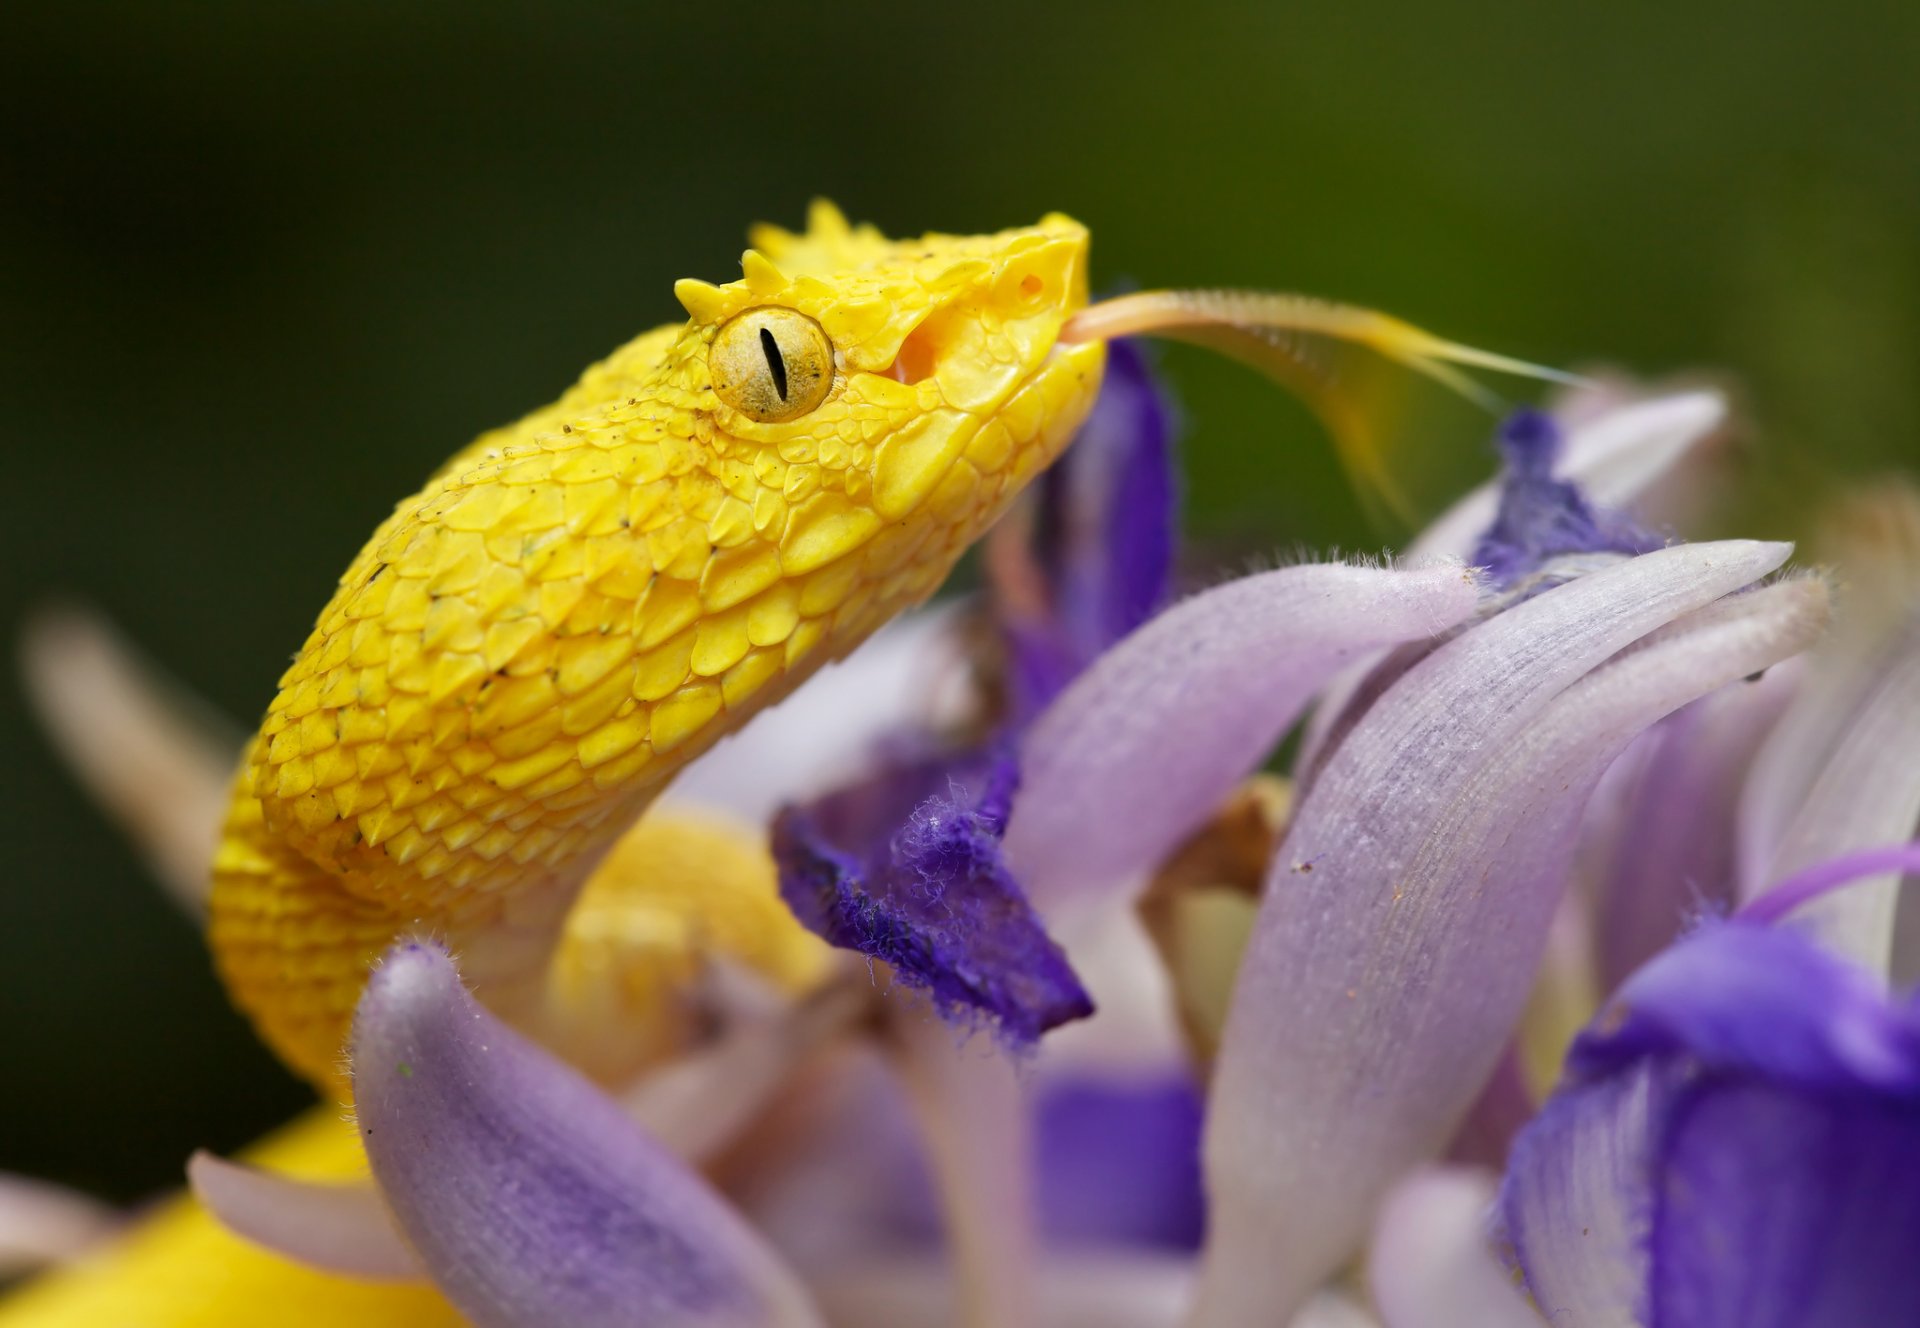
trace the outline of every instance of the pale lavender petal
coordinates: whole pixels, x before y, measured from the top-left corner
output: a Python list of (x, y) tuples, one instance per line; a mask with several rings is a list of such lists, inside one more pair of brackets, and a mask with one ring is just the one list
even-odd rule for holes
[[(1021, 1321), (1037, 1328), (1171, 1328), (1177, 1322), (1191, 1283), (1191, 1266), (1187, 1261), (1131, 1255), (1124, 1257), (1083, 1256), (1049, 1260), (1039, 1271), (1035, 1317)], [(835, 1328), (956, 1328), (964, 1321), (956, 1311), (952, 1276), (940, 1262), (922, 1258), (900, 1258), (835, 1273), (818, 1288), (822, 1304)], [(1328, 1320), (1317, 1328), (1337, 1328), (1334, 1320)], [(1370, 1328), (1362, 1319), (1350, 1328)]]
[(1386, 1328), (1536, 1328), (1541, 1322), (1491, 1248), (1487, 1228), (1499, 1185), (1493, 1173), (1461, 1168), (1424, 1168), (1401, 1180), (1387, 1196), (1375, 1225), (1368, 1258), (1368, 1283)]
[(238, 1237), (304, 1264), (353, 1277), (375, 1280), (419, 1280), (427, 1273), (395, 1225), (376, 1189), (371, 1183), (319, 1183), (281, 1176), (198, 1152), (189, 1160), (188, 1177), (196, 1197), (221, 1224)]
[[(1727, 416), (1726, 400), (1717, 392), (1695, 390), (1606, 409), (1593, 418), (1567, 422), (1567, 438), (1554, 474), (1579, 483), (1594, 502), (1605, 507), (1627, 507), (1663, 476), (1695, 446), (1720, 428)], [(1435, 521), (1411, 546), (1408, 556), (1437, 555), (1465, 558), (1495, 517), (1501, 489), (1495, 481), (1475, 489)]]
[(106, 1205), (65, 1187), (14, 1175), (0, 1174), (0, 1278), (8, 1278), (83, 1256), (114, 1233), (121, 1217)]
[(871, 988), (833, 979), (802, 1000), (769, 1016), (747, 1019), (723, 1032), (712, 1044), (679, 1057), (622, 1095), (622, 1107), (664, 1147), (696, 1165), (712, 1157), (766, 1113), (801, 1063), (870, 1010)]
[(62, 755), (102, 805), (121, 823), (175, 901), (195, 917), (203, 914), (211, 880), (211, 866), (242, 742), (229, 723), (146, 659), (105, 620), (79, 607), (43, 611), (28, 623), (22, 639), (22, 671), (37, 712)]
[(1735, 817), (1743, 782), (1754, 755), (1795, 693), (1802, 661), (1794, 659), (1757, 678), (1735, 682), (1674, 714), (1635, 746), (1640, 759), (1624, 781), (1601, 848), (1606, 860), (1598, 881), (1597, 944), (1601, 990), (1608, 991), (1673, 940), (1689, 921), (1708, 911), (1730, 907), (1738, 896), (1735, 855)]
[[(1559, 478), (1577, 483), (1594, 504), (1607, 508), (1626, 508), (1725, 423), (1727, 407), (1724, 397), (1713, 391), (1693, 391), (1603, 407), (1595, 412), (1560, 419), (1567, 435), (1552, 473)], [(1372, 696), (1368, 685), (1381, 661), (1373, 657), (1347, 669), (1326, 689), (1307, 726), (1296, 774), (1316, 770), (1334, 741), (1343, 735)], [(1416, 538), (1406, 557), (1468, 557), (1498, 513), (1503, 485), (1497, 478), (1470, 492)]]
[(356, 1114), (369, 1162), (395, 1217), (444, 1294), (480, 1328), (619, 1325), (817, 1325), (820, 1321), (792, 1274), (706, 1183), (644, 1134), (598, 1088), (485, 1012), (466, 991), (445, 951), (422, 944), (402, 944), (372, 974), (355, 1019), (352, 1064)]
[(1230, 582), (1170, 608), (1103, 656), (1036, 722), (1022, 749), (1024, 784), (1006, 836), (1006, 858), (1042, 913), (1120, 901), (1116, 896), (1180, 842), (1275, 745), (1316, 689), (1346, 662), (1383, 645), (1440, 632), (1471, 614), (1480, 602), (1478, 584), (1460, 565), (1448, 563), (1403, 570), (1321, 565), (1287, 568)]
[[(1809, 664), (1807, 683), (1760, 753), (1741, 807), (1740, 845), (1743, 895), (1750, 899), (1791, 874), (1861, 849), (1913, 838), (1920, 827), (1920, 691), (1920, 496), (1893, 492), (1884, 510), (1864, 509), (1863, 518), (1883, 516), (1897, 532), (1882, 544), (1864, 544), (1862, 554), (1842, 568), (1846, 591), (1837, 632)], [(1794, 919), (1840, 951), (1886, 974), (1891, 960), (1898, 877), (1893, 875), (1822, 899)]]
[(1237, 1323), (1255, 1304), (1290, 1305), (1349, 1255), (1391, 1179), (1444, 1143), (1491, 1070), (1524, 1002), (1568, 869), (1580, 810), (1604, 767), (1646, 726), (1702, 694), (1804, 649), (1825, 623), (1825, 585), (1797, 580), (1714, 603), (1785, 561), (1787, 545), (1730, 542), (1673, 547), (1625, 561), (1544, 593), (1465, 633), (1415, 667), (1377, 703), (1334, 754), (1282, 844), (1240, 976), (1216, 1071), (1205, 1155), (1212, 1207), (1201, 1324)]

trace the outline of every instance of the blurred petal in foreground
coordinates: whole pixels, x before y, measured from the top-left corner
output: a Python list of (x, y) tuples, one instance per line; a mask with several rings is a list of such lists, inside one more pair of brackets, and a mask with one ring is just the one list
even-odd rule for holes
[(444, 950), (408, 943), (390, 952), (363, 994), (353, 1030), (353, 1077), (357, 1118), (373, 1171), (400, 1225), (442, 1290), (481, 1328), (649, 1324), (769, 1328), (819, 1324), (805, 1293), (778, 1258), (710, 1187), (641, 1131), (599, 1089), (489, 1016), (466, 991)]

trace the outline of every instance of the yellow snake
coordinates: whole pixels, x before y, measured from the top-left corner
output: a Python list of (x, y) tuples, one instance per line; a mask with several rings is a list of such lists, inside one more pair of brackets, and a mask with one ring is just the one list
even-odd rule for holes
[(340, 1092), (342, 1041), (370, 964), (400, 935), (431, 934), (454, 947), (467, 980), (493, 1009), (581, 1063), (597, 1059), (556, 988), (555, 948), (593, 867), (678, 769), (940, 585), (958, 558), (1070, 441), (1101, 384), (1105, 336), (1153, 329), (1218, 346), (1273, 370), (1320, 408), (1360, 470), (1380, 466), (1362, 414), (1300, 337), (1354, 341), (1457, 387), (1454, 363), (1546, 374), (1372, 313), (1285, 296), (1159, 291), (1086, 309), (1088, 231), (1064, 215), (993, 235), (892, 241), (816, 203), (804, 234), (759, 227), (735, 283), (678, 282), (687, 321), (649, 330), (592, 367), (556, 403), (470, 443), (388, 518), (357, 556), (288, 671), (243, 759), (214, 867), (210, 935), (221, 976), (271, 1047), (324, 1090)]
[(279, 1056), (321, 1086), (338, 1091), (343, 1036), (370, 964), (403, 933), (444, 938), (489, 1006), (556, 1045), (570, 1036), (550, 997), (548, 961), (588, 872), (675, 772), (717, 740), (940, 585), (956, 560), (1073, 435), (1101, 383), (1103, 343), (1057, 346), (1061, 324), (1086, 302), (1087, 230), (1063, 216), (989, 236), (890, 241), (818, 204), (805, 234), (757, 229), (739, 282), (675, 286), (689, 320), (644, 333), (586, 372), (557, 402), (465, 447), (383, 523), (354, 561), (289, 669), (243, 759), (214, 867), (210, 938), (226, 986)]

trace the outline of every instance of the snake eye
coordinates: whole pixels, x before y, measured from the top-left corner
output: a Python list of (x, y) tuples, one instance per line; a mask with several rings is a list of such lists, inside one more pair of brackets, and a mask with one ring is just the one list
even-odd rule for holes
[(709, 351), (708, 362), (713, 388), (723, 402), (752, 419), (766, 424), (793, 420), (816, 409), (827, 396), (833, 382), (833, 348), (822, 328), (812, 319), (791, 309), (769, 306), (744, 311), (719, 328)]

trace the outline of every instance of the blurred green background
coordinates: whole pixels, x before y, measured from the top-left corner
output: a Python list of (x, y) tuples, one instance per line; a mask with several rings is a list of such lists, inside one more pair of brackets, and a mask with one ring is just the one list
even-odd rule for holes
[[(470, 434), (550, 398), (582, 365), (633, 332), (673, 316), (672, 279), (731, 275), (750, 219), (796, 222), (814, 192), (894, 231), (992, 229), (1065, 208), (1094, 228), (1097, 282), (1270, 285), (1374, 304), (1458, 337), (1545, 362), (1732, 373), (1751, 408), (1749, 532), (1791, 532), (1810, 478), (1920, 461), (1920, 7), (1880, 2), (1438, 6), (1401, 0), (1294, 6), (1163, 3), (1071, 7), (975, 0), (946, 6), (215, 4), (14, 7), (0, 37), (0, 443), (5, 465), (0, 631), (50, 596), (84, 596), (234, 717), (251, 720), (348, 558), (389, 505)], [(191, 1147), (232, 1148), (304, 1100), (225, 1008), (196, 937), (56, 765), (11, 680), (0, 692), (0, 1164), (127, 1197), (173, 1182)], [(1178, 351), (1164, 358), (1186, 408), (1194, 526), (1240, 548), (1379, 544), (1305, 417), (1245, 371)]]

